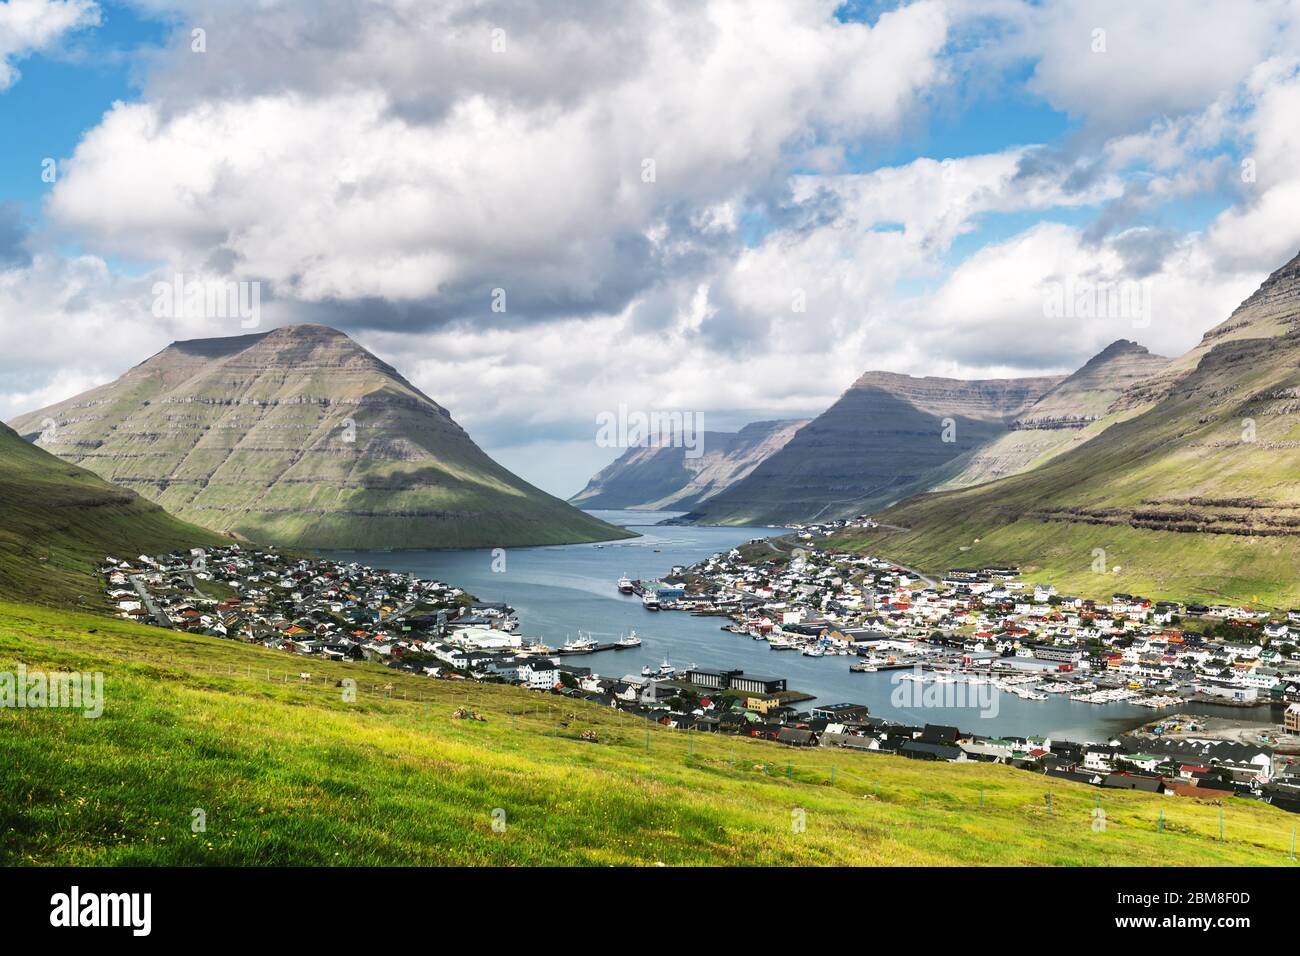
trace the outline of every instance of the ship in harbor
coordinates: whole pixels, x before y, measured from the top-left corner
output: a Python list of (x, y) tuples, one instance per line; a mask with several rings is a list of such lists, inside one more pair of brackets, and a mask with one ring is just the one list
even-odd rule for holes
[(624, 573), (618, 580), (617, 585), (618, 589), (621, 593), (628, 594), (633, 593), (635, 585), (633, 581)]

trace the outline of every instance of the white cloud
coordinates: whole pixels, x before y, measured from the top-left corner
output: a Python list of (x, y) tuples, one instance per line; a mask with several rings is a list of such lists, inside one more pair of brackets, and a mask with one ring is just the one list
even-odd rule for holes
[(67, 34), (75, 30), (100, 24), (100, 11), (94, 0), (5, 0), (0, 6), (0, 92), (15, 84), (19, 76), (15, 62), (37, 52), (47, 50), (55, 45)]

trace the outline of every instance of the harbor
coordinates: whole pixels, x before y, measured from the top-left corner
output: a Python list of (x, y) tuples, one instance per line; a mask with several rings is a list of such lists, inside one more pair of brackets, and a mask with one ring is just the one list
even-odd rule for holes
[[(383, 565), (460, 583), (484, 601), (504, 601), (517, 610), (524, 638), (558, 649), (581, 632), (604, 646), (635, 630), (642, 643), (637, 649), (598, 649), (569, 658), (605, 676), (641, 675), (646, 666), (657, 670), (666, 659), (679, 670), (693, 663), (702, 668), (779, 675), (816, 705), (855, 701), (869, 706), (872, 714), (899, 721), (952, 723), (1000, 734), (1048, 733), (1071, 739), (1101, 739), (1150, 721), (1152, 711), (1125, 700), (1101, 707), (1054, 693), (1044, 702), (1002, 693), (997, 716), (984, 716), (977, 706), (930, 707), (895, 704), (896, 671), (912, 666), (903, 655), (876, 654), (887, 666), (875, 672), (851, 672), (850, 665), (867, 659), (852, 655), (806, 655), (793, 649), (773, 653), (767, 641), (721, 630), (728, 618), (688, 611), (647, 611), (641, 595), (620, 590), (619, 580), (651, 582), (753, 539), (788, 533), (788, 529), (659, 526), (668, 513), (597, 512), (597, 516), (636, 529), (643, 537), (600, 545), (553, 546), (508, 550), (504, 571), (495, 570), (492, 551), (412, 551), (383, 554)], [(1207, 714), (1222, 713), (1268, 720), (1268, 707), (1239, 712), (1211, 704), (1195, 705)], [(357, 551), (337, 557), (375, 562), (375, 555)]]

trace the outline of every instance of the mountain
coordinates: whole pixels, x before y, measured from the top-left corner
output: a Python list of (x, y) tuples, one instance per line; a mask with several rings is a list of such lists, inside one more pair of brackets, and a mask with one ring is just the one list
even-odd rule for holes
[(110, 383), (13, 421), (17, 431), (53, 453), (154, 500), (181, 518), (217, 531), (231, 531), (262, 543), (318, 548), (488, 547), (612, 539), (628, 535), (523, 482), (481, 451), (448, 412), (343, 333), (320, 325), (295, 325), (260, 334), (176, 342)]
[(93, 571), (107, 554), (130, 557), (218, 543), (220, 536), (179, 521), (133, 492), (112, 485), (88, 471), (69, 464), (27, 442), (9, 428), (0, 423), (0, 596), (49, 603), (79, 603), (98, 608), (103, 604)]
[(657, 445), (630, 448), (615, 461), (595, 475), (581, 492), (569, 499), (572, 504), (595, 509), (666, 510), (689, 510), (743, 479), (763, 461), (784, 446), (808, 419), (750, 423), (737, 432), (704, 432), (699, 457), (689, 458), (686, 447)]
[(1287, 606), (1300, 601), (1300, 582), (1295, 574), (1300, 545), (1300, 263), (1300, 256), (1274, 273), (1225, 322), (1205, 334), (1201, 343), (1158, 375), (1135, 385), (1115, 404), (1129, 415), (1083, 444), (1027, 472), (974, 488), (920, 496), (882, 512), (879, 519), (908, 531), (882, 529), (844, 537), (844, 542), (928, 569), (1008, 563), (1088, 595), (1120, 590), (1187, 600), (1264, 602)]
[(779, 450), (760, 463), (749, 475), (691, 512), (692, 521), (711, 524), (780, 524), (860, 513), (896, 500), (941, 480), (941, 470), (955, 459), (1005, 433), (1016, 416), (1062, 380), (1058, 377), (971, 381), (870, 371), (861, 376), (830, 408), (801, 429)]
[(970, 454), (960, 472), (933, 490), (966, 487), (1015, 474), (1053, 457), (1086, 440), (1112, 423), (1109, 419), (1113, 405), (1125, 394), (1168, 368), (1171, 360), (1151, 353), (1137, 343), (1122, 339), (1113, 343), (1040, 398), (1011, 424), (1011, 430)]

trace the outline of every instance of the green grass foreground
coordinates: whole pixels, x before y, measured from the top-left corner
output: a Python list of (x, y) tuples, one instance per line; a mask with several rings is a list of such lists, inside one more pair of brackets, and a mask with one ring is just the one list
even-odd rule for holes
[[(502, 686), (432, 681), (362, 664), (328, 664), (232, 642), (22, 605), (0, 604), (0, 670), (103, 671), (106, 704), (99, 720), (68, 710), (0, 709), (0, 864), (225, 865), (326, 864), (652, 865), (656, 864), (1075, 865), (1287, 865), (1295, 816), (1235, 797), (1224, 801), (1225, 841), (1218, 840), (1220, 808), (1185, 799), (1100, 791), (1000, 766), (933, 764), (832, 750), (790, 750), (767, 742), (680, 733), (601, 708)], [(345, 703), (336, 682), (347, 676), (358, 681), (356, 703)], [(450, 719), (459, 705), (480, 712), (485, 722)], [(1105, 833), (1092, 828), (1098, 798), (1107, 818)], [(194, 809), (205, 812), (207, 832), (191, 832)], [(496, 809), (504, 810), (505, 832), (492, 828)], [(583, 730), (596, 730), (600, 743), (579, 740)], [(806, 830), (793, 827), (801, 809)]]

